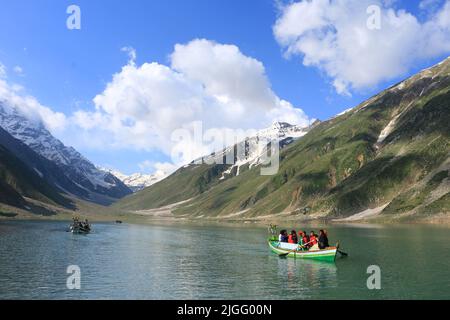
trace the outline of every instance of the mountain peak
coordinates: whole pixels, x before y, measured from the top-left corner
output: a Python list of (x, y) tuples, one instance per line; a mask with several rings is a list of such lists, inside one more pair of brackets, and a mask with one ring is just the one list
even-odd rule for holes
[(275, 121), (274, 123), (273, 121), (272, 128), (275, 129), (281, 129), (285, 128), (292, 127), (292, 125), (286, 122)]
[(109, 173), (113, 175), (119, 179), (129, 188), (134, 192), (137, 192), (150, 186), (160, 181), (168, 176), (168, 174), (164, 172), (158, 172), (154, 174), (150, 174), (136, 173), (129, 175), (124, 174), (121, 172), (116, 170), (103, 168), (99, 167), (99, 169), (105, 172)]
[(121, 181), (111, 174), (100, 171), (88, 160), (72, 147), (67, 147), (50, 133), (41, 122), (33, 119), (20, 110), (20, 108), (2, 101), (0, 104), (0, 126), (6, 130), (9, 134), (26, 145), (36, 153), (57, 165), (64, 172), (66, 177), (82, 188), (89, 192), (90, 196), (89, 200), (96, 202), (103, 203), (110, 202), (110, 198), (121, 198), (131, 193), (131, 190), (126, 187)]

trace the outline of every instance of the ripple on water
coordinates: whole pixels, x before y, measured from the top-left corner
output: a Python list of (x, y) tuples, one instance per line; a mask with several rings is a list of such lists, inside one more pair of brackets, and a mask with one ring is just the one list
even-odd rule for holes
[[(304, 260), (282, 259), (269, 252), (265, 241), (267, 229), (254, 227), (242, 228), (208, 226), (151, 226), (103, 224), (95, 224), (93, 233), (86, 236), (67, 233), (67, 223), (55, 222), (0, 222), (0, 298), (61, 299), (306, 299), (318, 299), (427, 298), (432, 299), (449, 298), (448, 275), (443, 275), (450, 262), (447, 229), (420, 226), (400, 227), (371, 227), (333, 226), (328, 227), (332, 241), (340, 240), (351, 257), (331, 263)], [(368, 265), (379, 265), (382, 271), (382, 290), (377, 292), (369, 291), (366, 285)], [(67, 269), (68, 265), (80, 265), (83, 289), (76, 291), (66, 289)]]

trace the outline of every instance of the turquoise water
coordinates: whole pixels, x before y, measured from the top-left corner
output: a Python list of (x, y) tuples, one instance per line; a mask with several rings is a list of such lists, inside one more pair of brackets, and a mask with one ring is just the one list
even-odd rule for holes
[[(265, 242), (267, 232), (266, 228), (250, 227), (231, 227), (179, 225), (173, 226), (95, 224), (93, 234), (85, 236), (66, 233), (67, 223), (57, 222), (0, 222), (0, 299), (256, 299), (450, 299), (450, 249), (449, 228), (411, 225), (398, 227), (376, 226), (327, 226), (331, 243), (341, 242), (344, 250), (351, 255), (347, 258), (340, 258), (334, 263), (287, 259), (281, 259), (270, 252)], [(68, 265), (79, 265), (81, 272), (81, 290), (70, 290), (66, 288), (67, 270)], [(381, 290), (367, 290), (367, 268), (371, 265), (378, 265), (381, 270)], [(309, 227), (301, 226), (309, 231)]]

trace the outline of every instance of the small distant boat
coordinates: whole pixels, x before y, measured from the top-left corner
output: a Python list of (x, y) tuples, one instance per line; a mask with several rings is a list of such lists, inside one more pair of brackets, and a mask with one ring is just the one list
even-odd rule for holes
[(74, 234), (88, 234), (91, 232), (91, 228), (90, 224), (86, 224), (78, 222), (70, 225), (70, 232)]
[(294, 244), (285, 243), (281, 243), (272, 239), (268, 239), (268, 244), (271, 250), (279, 255), (281, 255), (292, 258), (301, 259), (312, 259), (324, 261), (334, 262), (339, 248), (337, 247), (330, 247), (323, 250), (315, 250), (303, 251), (298, 245)]

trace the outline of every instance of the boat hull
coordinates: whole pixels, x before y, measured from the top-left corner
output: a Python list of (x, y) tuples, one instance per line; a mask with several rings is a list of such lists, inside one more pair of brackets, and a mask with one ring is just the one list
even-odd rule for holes
[(74, 234), (88, 234), (90, 233), (90, 229), (88, 229), (77, 227), (71, 226), (70, 228), (70, 232)]
[(280, 243), (277, 241), (270, 241), (269, 239), (268, 243), (270, 248), (274, 253), (281, 254), (285, 254), (289, 252), (288, 257), (298, 259), (311, 259), (332, 262), (334, 262), (336, 258), (338, 248), (332, 247), (323, 250), (311, 251), (293, 251), (284, 248), (280, 248)]

